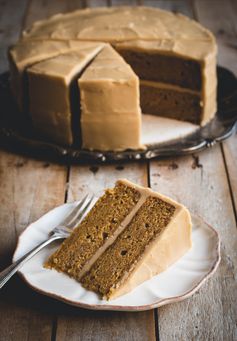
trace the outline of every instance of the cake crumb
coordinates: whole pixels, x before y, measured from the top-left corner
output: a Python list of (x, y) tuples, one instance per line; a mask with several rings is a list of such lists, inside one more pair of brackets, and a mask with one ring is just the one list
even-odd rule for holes
[(168, 167), (169, 169), (174, 170), (178, 168), (179, 168), (178, 164), (174, 162), (172, 162)]
[(203, 168), (203, 166), (199, 161), (199, 157), (194, 155), (192, 155), (193, 161), (192, 165), (192, 169), (201, 168)]
[(18, 168), (20, 168), (24, 166), (24, 162), (18, 162), (14, 165)]
[(151, 175), (154, 177), (160, 177), (161, 176), (160, 173), (155, 173)]
[(94, 174), (96, 174), (98, 172), (99, 168), (100, 167), (94, 166), (92, 166), (88, 169)]
[(124, 166), (120, 165), (119, 165), (115, 167), (115, 169), (120, 171), (123, 170), (124, 170)]

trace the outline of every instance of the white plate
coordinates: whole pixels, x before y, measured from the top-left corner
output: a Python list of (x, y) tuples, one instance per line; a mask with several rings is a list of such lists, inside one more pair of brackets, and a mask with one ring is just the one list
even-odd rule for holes
[[(129, 293), (114, 300), (108, 301), (102, 300), (94, 293), (86, 290), (76, 281), (63, 274), (53, 270), (46, 269), (42, 266), (49, 256), (58, 246), (54, 244), (45, 248), (22, 267), (19, 272), (28, 285), (38, 292), (58, 299), (75, 306), (91, 309), (104, 310), (110, 310), (133, 311), (146, 310), (161, 306), (168, 303), (180, 301), (192, 295), (204, 282), (210, 275), (214, 273), (220, 261), (220, 244), (218, 233), (211, 227), (198, 217), (192, 215), (193, 227), (192, 235), (193, 245), (192, 249), (166, 271), (145, 282)], [(13, 257), (13, 261), (17, 260), (28, 251), (47, 238), (48, 232), (61, 222), (64, 217), (75, 205), (75, 203), (61, 205), (47, 213), (38, 220), (27, 227), (19, 237), (18, 244)]]

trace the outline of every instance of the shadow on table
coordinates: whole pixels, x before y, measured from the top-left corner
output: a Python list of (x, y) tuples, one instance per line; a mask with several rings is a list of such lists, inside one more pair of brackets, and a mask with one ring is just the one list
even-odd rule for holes
[(42, 295), (32, 290), (16, 275), (0, 290), (0, 299), (1, 305), (6, 305), (12, 309), (17, 308), (28, 308), (44, 315), (50, 315), (54, 316), (58, 315), (75, 316), (85, 316), (90, 317), (105, 316), (103, 317), (110, 316), (111, 319), (111, 314), (124, 314), (124, 312), (98, 311), (94, 311), (71, 306), (64, 303), (56, 300), (52, 298)]

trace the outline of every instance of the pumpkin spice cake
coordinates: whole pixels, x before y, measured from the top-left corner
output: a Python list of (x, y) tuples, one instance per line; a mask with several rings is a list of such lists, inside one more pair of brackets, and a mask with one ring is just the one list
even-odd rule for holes
[[(111, 45), (122, 57), (124, 65), (129, 64), (133, 71), (139, 79), (140, 84), (140, 105), (143, 113), (177, 119), (201, 125), (205, 124), (212, 119), (216, 111), (216, 90), (217, 86), (216, 73), (216, 43), (212, 33), (198, 23), (180, 14), (176, 14), (156, 8), (152, 8), (140, 6), (132, 7), (121, 6), (108, 8), (94, 8), (76, 11), (64, 14), (58, 14), (48, 19), (36, 22), (31, 28), (24, 32), (20, 41), (10, 49), (9, 58), (12, 90), (21, 111), (28, 111), (29, 104), (27, 68), (44, 60), (65, 53), (73, 51), (84, 42), (103, 42)], [(124, 136), (123, 143), (118, 149), (115, 134), (110, 143), (102, 144), (103, 135), (109, 132), (104, 129), (102, 122), (110, 120), (107, 110), (103, 110), (103, 104), (108, 107), (109, 98), (100, 105), (100, 113), (104, 112), (97, 120), (96, 135), (101, 135), (94, 139), (95, 127), (96, 123), (92, 120), (78, 120), (81, 126), (86, 125), (88, 133), (85, 134), (85, 142), (82, 137), (73, 136), (77, 143), (82, 139), (82, 147), (88, 149), (110, 151), (133, 149), (140, 149), (141, 145), (137, 127), (137, 120), (135, 120), (134, 129), (129, 136)], [(65, 139), (63, 134), (59, 128), (57, 144), (70, 145), (71, 139)], [(107, 76), (111, 71), (111, 86), (117, 79), (112, 70), (113, 58), (107, 64)], [(123, 122), (127, 121), (125, 125), (132, 126), (130, 113), (127, 117), (123, 116)], [(80, 117), (80, 110), (76, 104), (71, 103), (77, 117)], [(133, 87), (131, 98), (137, 97), (137, 88)], [(123, 112), (123, 103), (117, 93), (117, 100)], [(43, 130), (43, 122), (39, 121), (37, 131)], [(137, 117), (137, 106), (134, 110), (134, 117)], [(33, 102), (31, 106), (32, 111), (37, 104)], [(104, 67), (106, 67), (106, 60), (107, 56), (104, 56)], [(47, 66), (49, 75), (51, 66)], [(71, 125), (75, 121), (71, 116)], [(103, 81), (98, 79), (97, 83), (101, 82), (101, 87)], [(48, 140), (54, 141), (49, 135)], [(118, 134), (118, 141), (122, 136)]]
[(55, 269), (66, 274), (80, 282), (87, 289), (95, 292), (105, 299), (111, 299), (122, 295), (130, 291), (140, 284), (166, 269), (191, 248), (191, 220), (189, 212), (185, 207), (171, 199), (146, 188), (134, 184), (126, 180), (119, 180), (113, 189), (108, 189), (105, 193), (96, 203), (81, 223), (63, 243), (55, 253), (51, 255), (45, 265), (46, 268)]
[(132, 69), (112, 47), (108, 45), (96, 56), (79, 79), (78, 82), (80, 90), (81, 110), (81, 123), (82, 147), (87, 149), (112, 150), (117, 151), (126, 149), (128, 145), (133, 149), (143, 148), (140, 142), (141, 128), (141, 111), (139, 103), (139, 80)]

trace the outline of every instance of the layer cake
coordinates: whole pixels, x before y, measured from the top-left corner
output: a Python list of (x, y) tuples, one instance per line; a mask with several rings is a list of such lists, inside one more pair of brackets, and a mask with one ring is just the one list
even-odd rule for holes
[[(79, 45), (86, 41), (106, 42), (115, 48), (120, 55), (131, 67), (140, 80), (141, 99), (140, 104), (143, 113), (162, 116), (191, 122), (202, 126), (212, 119), (216, 111), (216, 44), (212, 33), (196, 22), (180, 14), (176, 14), (159, 9), (140, 6), (134, 7), (123, 7), (97, 8), (80, 10), (69, 13), (56, 15), (48, 19), (36, 22), (31, 28), (23, 33), (23, 37), (19, 43), (11, 49), (9, 54), (12, 89), (21, 110), (27, 111), (28, 104), (27, 91), (27, 76), (24, 82), (25, 69), (30, 65), (59, 54), (72, 51)], [(104, 145), (99, 142), (103, 138), (96, 138), (93, 143), (94, 135), (89, 136), (90, 132), (96, 136), (105, 134), (102, 122), (110, 119), (105, 109), (103, 119), (101, 114), (97, 121), (98, 123), (95, 133), (95, 122), (91, 121), (87, 123), (88, 133), (84, 142), (82, 137), (82, 147), (97, 150), (121, 150), (114, 146), (115, 137), (108, 136), (111, 142)], [(137, 141), (137, 125), (130, 134), (135, 136), (124, 143), (121, 149), (136, 149), (141, 145)], [(117, 81), (117, 77), (112, 72), (110, 84)], [(111, 57), (111, 62), (107, 64), (107, 75), (112, 69), (109, 64), (113, 63)], [(131, 115), (127, 115), (127, 122), (130, 127)], [(136, 97), (137, 90), (133, 93), (132, 98)], [(64, 144), (63, 138), (57, 143)]]
[(119, 180), (113, 189), (109, 189), (96, 203), (82, 222), (62, 244), (56, 252), (50, 257), (45, 266), (65, 273), (80, 282), (84, 287), (97, 293), (105, 299), (112, 299), (127, 293), (140, 284), (168, 268), (191, 248), (191, 220), (189, 212), (185, 207), (171, 199), (146, 188), (134, 184), (126, 180)]

